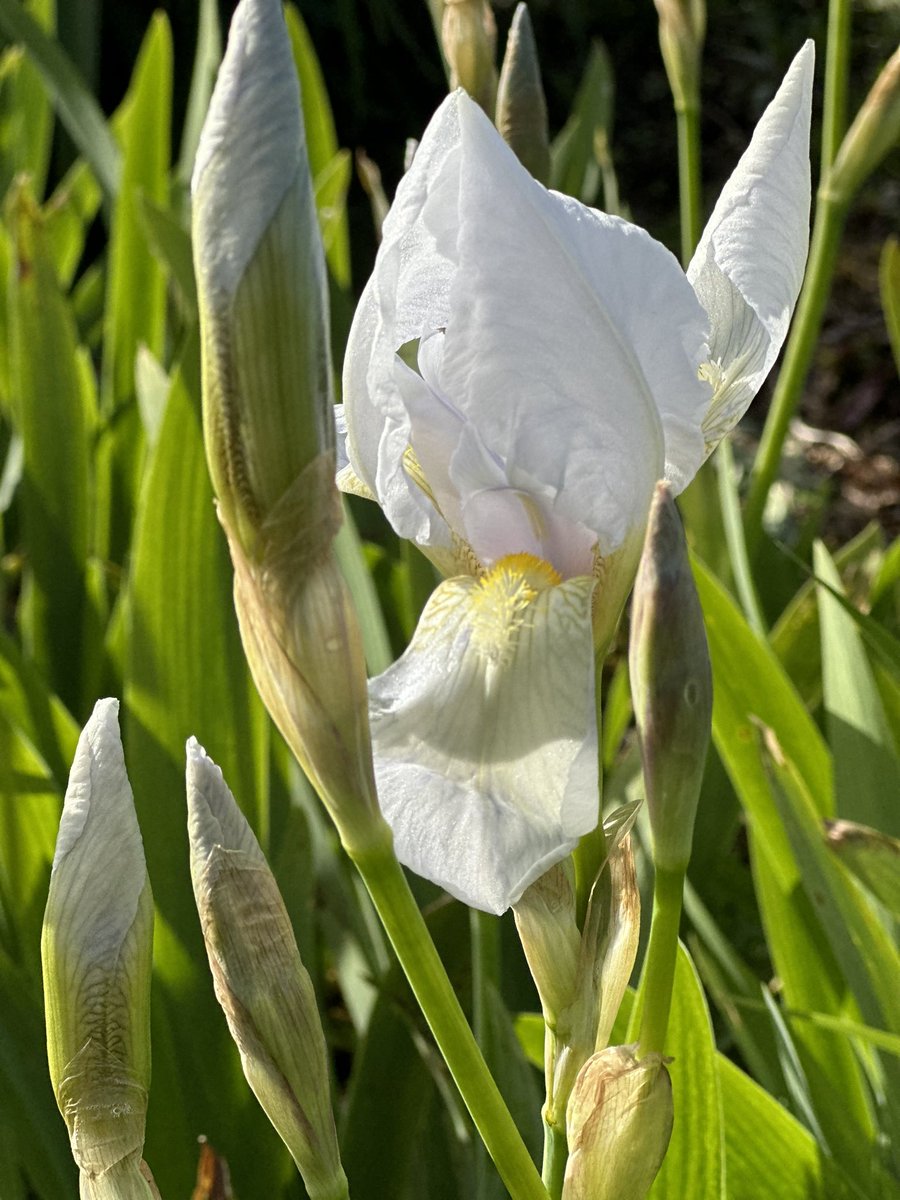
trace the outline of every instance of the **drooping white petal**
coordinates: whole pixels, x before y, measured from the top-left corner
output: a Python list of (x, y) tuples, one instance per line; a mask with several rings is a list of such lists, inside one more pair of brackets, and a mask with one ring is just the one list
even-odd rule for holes
[(305, 157), (305, 138), (301, 114), (299, 88), (280, 0), (242, 0), (233, 17), (227, 46), (200, 139), (191, 183), (195, 206), (202, 210), (195, 215), (196, 260), (204, 264), (207, 286), (228, 296), (233, 293), (263, 234), (282, 201)]
[[(748, 148), (722, 192), (686, 274), (711, 320), (709, 377), (716, 391), (702, 423), (708, 454), (741, 417), (768, 374), (783, 343), (802, 282), (808, 250), (810, 190), (809, 135), (815, 46), (809, 40), (796, 56), (777, 93), (757, 125)], [(670, 456), (667, 474), (678, 492), (693, 472), (679, 458)]]
[(599, 815), (593, 651), (590, 613), (593, 579), (578, 577), (552, 587), (550, 567), (524, 556), (502, 561), (484, 579), (456, 578), (440, 585), (429, 601), (409, 648), (400, 660), (370, 684), (370, 710), (377, 784), (383, 812), (393, 829), (399, 860), (469, 904), (491, 912), (503, 913), (540, 874), (572, 849), (580, 836), (595, 827)]
[(642, 230), (544, 190), (530, 177), (477, 106), (460, 92), (446, 99), (429, 126), (389, 216), (374, 273), (357, 314), (348, 347), (344, 392), (350, 432), (349, 453), (357, 473), (374, 489), (395, 529), (422, 542), (433, 530), (400, 465), (413, 424), (397, 381), (393, 354), (402, 344), (446, 330), (430, 390), (447, 398), (495, 459), (512, 491), (545, 493), (555, 513), (593, 529), (604, 553), (613, 550), (645, 515), (652, 486), (663, 470), (663, 438), (678, 438), (702, 460), (699, 418), (708, 401), (709, 387), (695, 375), (706, 353), (706, 317), (672, 256)]

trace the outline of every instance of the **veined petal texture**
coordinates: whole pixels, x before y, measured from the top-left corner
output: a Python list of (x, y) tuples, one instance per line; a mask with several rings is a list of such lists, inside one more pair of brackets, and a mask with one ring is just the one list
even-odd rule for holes
[(376, 778), (384, 815), (393, 828), (398, 857), (406, 865), (474, 907), (499, 914), (519, 898), (526, 886), (573, 849), (579, 837), (596, 826), (598, 818), (597, 744), (590, 607), (594, 581), (583, 576), (553, 585), (548, 566), (522, 554), (502, 561), (483, 579), (455, 578), (440, 585), (430, 599), (406, 654), (369, 685)]
[[(810, 178), (809, 139), (815, 45), (809, 40), (796, 56), (777, 93), (757, 125), (750, 144), (720, 196), (686, 274), (711, 320), (710, 363), (707, 374), (714, 387), (714, 399), (702, 423), (708, 454), (740, 419), (768, 374), (783, 343), (803, 279), (809, 243)], [(677, 491), (690, 479), (690, 466), (675, 461), (667, 472)]]
[[(460, 441), (477, 435), (509, 488), (544, 497), (555, 515), (591, 529), (603, 554), (613, 551), (645, 517), (653, 484), (663, 471), (666, 443), (676, 441), (684, 458), (701, 462), (703, 450), (699, 427), (711, 390), (696, 374), (707, 353), (707, 319), (672, 254), (637, 227), (545, 190), (529, 176), (478, 107), (460, 92), (448, 98), (432, 119), (387, 220), (375, 271), (361, 303), (349, 341), (344, 389), (351, 461), (357, 474), (374, 490), (397, 531), (423, 542), (433, 535), (433, 507), (403, 472), (403, 453), (434, 434), (421, 410), (412, 421), (394, 353), (407, 343), (442, 333), (443, 348), (429, 387), (451, 407), (457, 419), (452, 429), (437, 410), (454, 498), (465, 501), (463, 480), (454, 477), (453, 462)], [(527, 549), (511, 543), (507, 554)]]

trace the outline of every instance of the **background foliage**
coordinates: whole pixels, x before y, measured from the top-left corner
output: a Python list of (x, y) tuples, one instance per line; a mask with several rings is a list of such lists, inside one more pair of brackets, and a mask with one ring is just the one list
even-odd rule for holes
[[(163, 6), (0, 0), (0, 184), (6, 200), (0, 239), (0, 589), (0, 1109), (0, 1200), (70, 1196), (76, 1174), (45, 1072), (38, 941), (62, 793), (78, 731), (98, 695), (121, 695), (126, 749), (157, 907), (153, 1009), (153, 1078), (146, 1153), (164, 1197), (190, 1194), (202, 1134), (229, 1160), (236, 1196), (302, 1196), (288, 1157), (249, 1095), (210, 984), (189, 882), (183, 787), (183, 740), (194, 732), (220, 764), (271, 860), (327, 1018), (345, 1168), (357, 1195), (376, 1198), (472, 1196), (476, 1162), (470, 1129), (362, 891), (309, 789), (271, 728), (247, 676), (230, 601), (231, 568), (213, 510), (200, 433), (196, 306), (189, 244), (187, 178), (219, 51), (214, 5), (190, 0)], [(755, 575), (762, 616), (742, 612), (718, 502), (735, 484), (729, 465), (704, 470), (683, 501), (709, 631), (716, 689), (714, 740), (701, 803), (672, 1022), (679, 1125), (654, 1197), (894, 1197), (900, 1140), (900, 978), (892, 915), (832, 856), (821, 836), (822, 819), (839, 814), (900, 836), (900, 561), (895, 374), (875, 271), (900, 185), (896, 160), (875, 176), (848, 225), (846, 262), (803, 413), (862, 445), (861, 459), (838, 438), (797, 442)], [(377, 244), (367, 198), (355, 180), (349, 148), (366, 147), (393, 192), (407, 137), (418, 135), (446, 87), (427, 6), (340, 0), (288, 8), (331, 278), (336, 357)], [(593, 132), (605, 130), (627, 211), (670, 245), (677, 239), (675, 146), (652, 4), (534, 3), (553, 129), (570, 131), (556, 146), (556, 182), (594, 201), (606, 195)], [(822, 5), (718, 2), (709, 6), (704, 139), (705, 187), (714, 196), (798, 44), (823, 32)], [(340, 546), (363, 623), (370, 669), (378, 672), (402, 649), (434, 580), (428, 567), (390, 533), (374, 508), (357, 504)], [(482, 1035), (489, 1061), (530, 1145), (539, 1143), (540, 1035), (536, 998), (509, 921), (501, 921), (502, 988), (491, 993)], [(610, 807), (642, 792), (622, 649), (608, 664), (603, 741)], [(468, 916), (427, 884), (413, 883), (460, 995), (471, 992)], [(851, 91), (857, 102), (897, 38), (900, 16), (893, 6), (858, 11)], [(885, 257), (884, 302), (900, 309), (897, 259)], [(859, 472), (882, 456), (873, 486)]]

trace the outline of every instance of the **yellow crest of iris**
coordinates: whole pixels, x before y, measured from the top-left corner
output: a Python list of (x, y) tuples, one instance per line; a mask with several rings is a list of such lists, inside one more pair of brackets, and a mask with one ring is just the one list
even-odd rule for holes
[(472, 643), (477, 652), (490, 662), (501, 665), (508, 661), (515, 649), (519, 633), (528, 618), (530, 606), (541, 593), (560, 584), (563, 578), (547, 561), (529, 553), (517, 553), (503, 557), (481, 576), (471, 596)]

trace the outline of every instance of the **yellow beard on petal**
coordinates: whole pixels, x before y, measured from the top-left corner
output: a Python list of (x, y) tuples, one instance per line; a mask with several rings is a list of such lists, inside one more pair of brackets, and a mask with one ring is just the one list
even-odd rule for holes
[(471, 595), (471, 615), (472, 645), (479, 654), (493, 664), (504, 665), (514, 652), (519, 632), (527, 618), (529, 606), (540, 593), (561, 583), (562, 577), (548, 562), (528, 553), (518, 553), (503, 557), (480, 578)]

